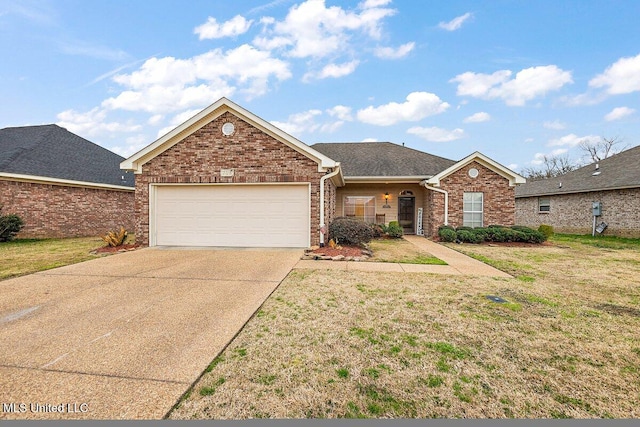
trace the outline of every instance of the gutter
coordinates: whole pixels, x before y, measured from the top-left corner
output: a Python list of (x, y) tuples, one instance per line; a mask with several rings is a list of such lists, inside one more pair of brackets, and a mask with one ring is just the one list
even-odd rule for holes
[(448, 192), (442, 189), (434, 187), (428, 185), (427, 181), (426, 180), (419, 183), (427, 189), (438, 192), (444, 194), (444, 225), (448, 225)]
[(339, 162), (334, 171), (330, 173), (323, 176), (320, 180), (320, 242), (320, 246), (324, 246), (325, 224), (325, 181), (338, 175), (341, 171)]

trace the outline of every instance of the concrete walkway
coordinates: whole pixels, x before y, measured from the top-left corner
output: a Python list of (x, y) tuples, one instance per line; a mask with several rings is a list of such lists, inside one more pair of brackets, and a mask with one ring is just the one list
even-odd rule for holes
[(446, 262), (449, 265), (424, 265), (397, 263), (371, 262), (301, 260), (295, 265), (295, 269), (325, 269), (349, 271), (394, 272), (429, 273), (451, 275), (465, 275), (512, 278), (512, 276), (495, 268), (445, 246), (419, 236), (408, 235), (403, 238), (424, 251)]

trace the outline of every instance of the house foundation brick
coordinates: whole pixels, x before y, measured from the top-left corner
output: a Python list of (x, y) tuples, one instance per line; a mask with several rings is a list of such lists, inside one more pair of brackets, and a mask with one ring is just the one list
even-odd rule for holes
[(71, 186), (20, 181), (0, 180), (0, 204), (3, 205), (2, 214), (18, 214), (26, 224), (16, 237), (23, 238), (60, 238), (94, 236), (102, 235), (111, 230), (118, 229), (122, 226), (129, 231), (134, 229), (134, 192)]

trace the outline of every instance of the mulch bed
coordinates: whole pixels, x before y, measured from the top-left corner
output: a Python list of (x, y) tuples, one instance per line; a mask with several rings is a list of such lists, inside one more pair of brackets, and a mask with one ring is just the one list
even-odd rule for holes
[(101, 254), (108, 254), (122, 252), (132, 251), (140, 247), (140, 245), (134, 244), (126, 244), (115, 247), (106, 246), (95, 249), (92, 253)]
[(334, 248), (328, 246), (313, 250), (311, 253), (332, 257), (341, 255), (345, 257), (359, 257), (363, 255), (363, 249), (359, 247), (349, 246), (342, 246)]

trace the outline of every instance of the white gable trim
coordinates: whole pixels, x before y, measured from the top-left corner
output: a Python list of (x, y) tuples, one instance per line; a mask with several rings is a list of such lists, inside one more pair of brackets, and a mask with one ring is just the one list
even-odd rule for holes
[(39, 184), (56, 185), (100, 189), (107, 190), (126, 191), (131, 192), (136, 191), (134, 187), (123, 186), (91, 182), (70, 180), (57, 178), (29, 175), (19, 174), (0, 172), (0, 180), (26, 182)]
[(509, 180), (510, 187), (520, 184), (524, 184), (527, 180), (525, 178), (506, 167), (498, 163), (477, 151), (427, 180), (428, 184), (436, 187), (440, 186), (440, 181), (454, 172), (466, 166), (474, 161), (488, 168)]
[(231, 101), (223, 97), (188, 120), (120, 163), (121, 169), (134, 171), (136, 173), (142, 173), (142, 168), (144, 164), (195, 132), (226, 112), (230, 112), (245, 121), (293, 149), (318, 163), (318, 171), (323, 172), (330, 168), (336, 168), (338, 163), (303, 143), (299, 140)]

